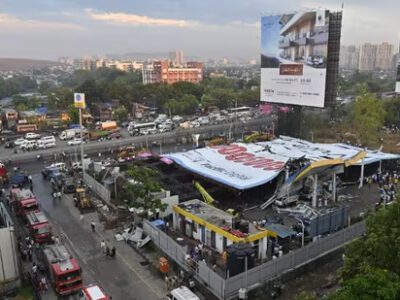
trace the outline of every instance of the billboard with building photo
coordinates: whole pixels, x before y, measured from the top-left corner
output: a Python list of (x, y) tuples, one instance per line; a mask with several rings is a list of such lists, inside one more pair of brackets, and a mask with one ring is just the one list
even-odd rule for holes
[(328, 53), (329, 25), (329, 10), (324, 10), (311, 11), (262, 17), (261, 22), (262, 29), (261, 40), (262, 45), (261, 62), (261, 100), (267, 102), (318, 107), (324, 107)]
[(400, 94), (400, 62), (397, 66), (397, 72), (396, 81), (396, 85), (395, 92)]

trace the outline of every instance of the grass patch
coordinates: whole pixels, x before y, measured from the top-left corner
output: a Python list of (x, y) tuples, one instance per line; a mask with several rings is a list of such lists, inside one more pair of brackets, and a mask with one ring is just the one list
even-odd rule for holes
[(34, 299), (33, 294), (33, 289), (31, 285), (23, 285), (16, 297), (15, 296), (14, 300), (30, 300)]

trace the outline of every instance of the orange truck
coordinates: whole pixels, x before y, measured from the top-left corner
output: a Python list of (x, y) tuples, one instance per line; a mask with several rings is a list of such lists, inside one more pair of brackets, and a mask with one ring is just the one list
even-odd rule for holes
[(71, 294), (77, 292), (81, 291), (83, 286), (82, 281), (82, 271), (76, 259), (72, 257), (64, 245), (46, 245), (43, 249), (44, 262), (46, 266), (51, 279), (51, 282), (56, 292), (59, 296), (63, 296)]
[(30, 234), (34, 241), (40, 244), (46, 243), (51, 241), (51, 230), (50, 225), (47, 218), (43, 212), (39, 211), (35, 211), (31, 212), (27, 215), (28, 227)]
[(116, 121), (104, 121), (106, 122), (101, 122), (96, 125), (96, 128), (97, 130), (108, 131), (115, 129), (119, 126), (118, 125)]

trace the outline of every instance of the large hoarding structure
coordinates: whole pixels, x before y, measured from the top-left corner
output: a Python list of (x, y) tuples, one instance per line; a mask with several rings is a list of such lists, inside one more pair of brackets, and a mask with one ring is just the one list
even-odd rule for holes
[(336, 80), (339, 60), (341, 13), (331, 13), (327, 10), (317, 10), (288, 14), (266, 16), (262, 17), (261, 89), (261, 101), (305, 106), (322, 107), (336, 97)]
[(396, 83), (395, 92), (399, 94), (400, 94), (400, 61), (397, 66), (397, 70)]

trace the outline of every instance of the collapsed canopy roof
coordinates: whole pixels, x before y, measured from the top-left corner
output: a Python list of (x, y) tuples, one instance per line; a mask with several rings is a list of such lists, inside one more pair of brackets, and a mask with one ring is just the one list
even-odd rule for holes
[[(181, 153), (173, 153), (165, 156), (192, 172), (234, 188), (241, 190), (252, 188), (269, 182), (278, 176), (289, 160), (294, 159), (304, 158), (319, 166), (324, 168), (340, 164), (350, 165), (353, 164), (368, 164), (384, 160), (400, 158), (400, 155), (389, 154), (377, 151), (371, 151), (343, 144), (316, 144), (301, 140), (283, 136), (272, 141), (253, 144), (246, 144), (238, 143), (225, 146), (209, 147)], [(359, 156), (362, 151), (366, 155)]]

